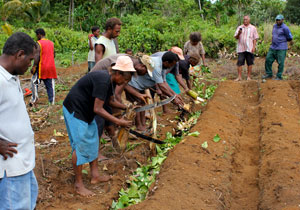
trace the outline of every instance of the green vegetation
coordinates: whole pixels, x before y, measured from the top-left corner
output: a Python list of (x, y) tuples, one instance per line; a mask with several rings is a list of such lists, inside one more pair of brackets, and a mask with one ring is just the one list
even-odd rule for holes
[[(190, 33), (194, 31), (200, 31), (207, 55), (214, 58), (218, 57), (218, 52), (226, 50), (229, 54), (236, 51), (236, 41), (233, 37), (237, 25), (241, 23), (243, 14), (250, 14), (252, 23), (258, 27), (260, 38), (258, 42), (256, 53), (260, 56), (266, 55), (271, 41), (272, 26), (276, 15), (285, 12), (289, 21), (296, 23), (300, 18), (292, 12), (297, 10), (299, 3), (292, 4), (293, 1), (273, 0), (218, 0), (213, 3), (207, 0), (156, 0), (123, 0), (105, 1), (93, 0), (89, 1), (77, 0), (64, 1), (34, 0), (2, 0), (0, 4), (0, 12), (1, 16), (0, 25), (4, 27), (0, 31), (0, 48), (2, 49), (4, 43), (8, 37), (9, 31), (8, 22), (12, 27), (12, 32), (23, 31), (35, 38), (34, 30), (39, 27), (45, 28), (48, 38), (55, 43), (57, 65), (68, 66), (73, 63), (86, 61), (88, 49), (87, 36), (92, 26), (97, 24), (103, 32), (106, 19), (113, 16), (120, 17), (123, 22), (123, 26), (119, 40), (120, 51), (124, 52), (126, 48), (132, 48), (135, 54), (140, 51), (150, 54), (162, 50), (166, 50), (175, 45), (182, 47), (188, 39)], [(300, 31), (298, 26), (289, 25), (294, 36), (294, 44), (290, 49), (295, 52), (300, 52)]]

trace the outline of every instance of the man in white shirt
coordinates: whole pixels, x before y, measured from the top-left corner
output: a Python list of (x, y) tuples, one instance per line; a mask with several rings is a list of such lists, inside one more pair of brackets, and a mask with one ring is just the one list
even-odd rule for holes
[(38, 191), (38, 185), (33, 170), (35, 166), (35, 158), (34, 135), (26, 108), (19, 79), (17, 75), (23, 75), (32, 64), (37, 47), (33, 39), (25, 33), (19, 32), (9, 37), (3, 48), (3, 53), (0, 57), (0, 209), (33, 209), (35, 208)]
[(105, 31), (101, 37), (96, 41), (95, 46), (95, 61), (96, 63), (100, 60), (107, 57), (112, 55), (117, 54), (117, 48), (114, 39), (118, 37), (120, 34), (122, 22), (117, 18), (111, 18), (107, 20), (105, 27)]

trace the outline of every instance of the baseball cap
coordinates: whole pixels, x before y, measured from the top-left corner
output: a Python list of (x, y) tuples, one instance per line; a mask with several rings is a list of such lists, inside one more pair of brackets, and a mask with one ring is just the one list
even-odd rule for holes
[(112, 68), (112, 69), (126, 72), (135, 72), (136, 70), (134, 68), (133, 63), (130, 57), (126, 56), (119, 56), (116, 61), (116, 63)]
[(169, 50), (172, 52), (176, 54), (177, 54), (180, 59), (181, 60), (185, 60), (184, 55), (183, 57), (183, 52), (181, 48), (174, 46)]
[(284, 16), (280, 14), (276, 16), (275, 20), (283, 20), (284, 18)]
[(153, 75), (152, 73), (154, 69), (154, 63), (150, 57), (151, 56), (145, 55), (143, 55), (140, 59), (142, 63), (146, 66), (149, 76), (152, 77)]

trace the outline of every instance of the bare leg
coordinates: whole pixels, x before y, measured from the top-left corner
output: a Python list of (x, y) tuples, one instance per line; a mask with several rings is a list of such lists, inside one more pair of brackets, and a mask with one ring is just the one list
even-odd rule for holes
[(110, 176), (100, 176), (99, 174), (98, 167), (98, 163), (96, 158), (95, 160), (89, 163), (90, 164), (91, 174), (91, 184), (95, 184), (101, 182), (105, 182), (110, 180)]
[(114, 125), (108, 125), (110, 126), (106, 126), (105, 128), (109, 136), (112, 140), (112, 144), (114, 148), (118, 150), (119, 148), (119, 144), (115, 135), (115, 129)]
[(248, 72), (247, 79), (248, 81), (251, 80), (252, 65), (248, 66)]
[(238, 69), (238, 76), (235, 80), (235, 81), (239, 81), (242, 80), (242, 66), (238, 66), (237, 71)]
[(74, 151), (72, 155), (72, 161), (73, 167), (75, 174), (75, 189), (76, 193), (77, 193), (82, 196), (91, 196), (96, 195), (93, 192), (85, 188), (84, 183), (83, 185), (82, 174), (82, 165), (77, 166), (76, 164), (77, 160), (76, 151)]
[(142, 131), (146, 130), (145, 119), (145, 112), (139, 112), (138, 114), (137, 112), (136, 119), (136, 126), (138, 130)]
[(163, 105), (162, 107), (163, 109), (163, 113), (167, 113), (165, 114), (171, 113), (171, 111), (168, 107), (167, 105)]

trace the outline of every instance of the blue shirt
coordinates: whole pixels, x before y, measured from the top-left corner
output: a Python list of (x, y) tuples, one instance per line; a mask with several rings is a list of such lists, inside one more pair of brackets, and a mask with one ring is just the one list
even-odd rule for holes
[(293, 37), (292, 36), (290, 29), (283, 23), (279, 27), (276, 23), (273, 27), (272, 36), (272, 43), (270, 48), (274, 50), (287, 50), (288, 48), (287, 41), (291, 41)]
[(149, 76), (149, 74), (144, 74), (146, 75), (140, 76), (132, 77), (130, 82), (127, 84), (139, 90), (144, 90), (151, 87), (155, 86), (155, 84), (159, 84), (165, 82), (166, 80), (165, 70), (162, 63), (161, 57), (151, 57), (151, 59), (154, 63), (154, 69), (152, 73), (152, 77)]

